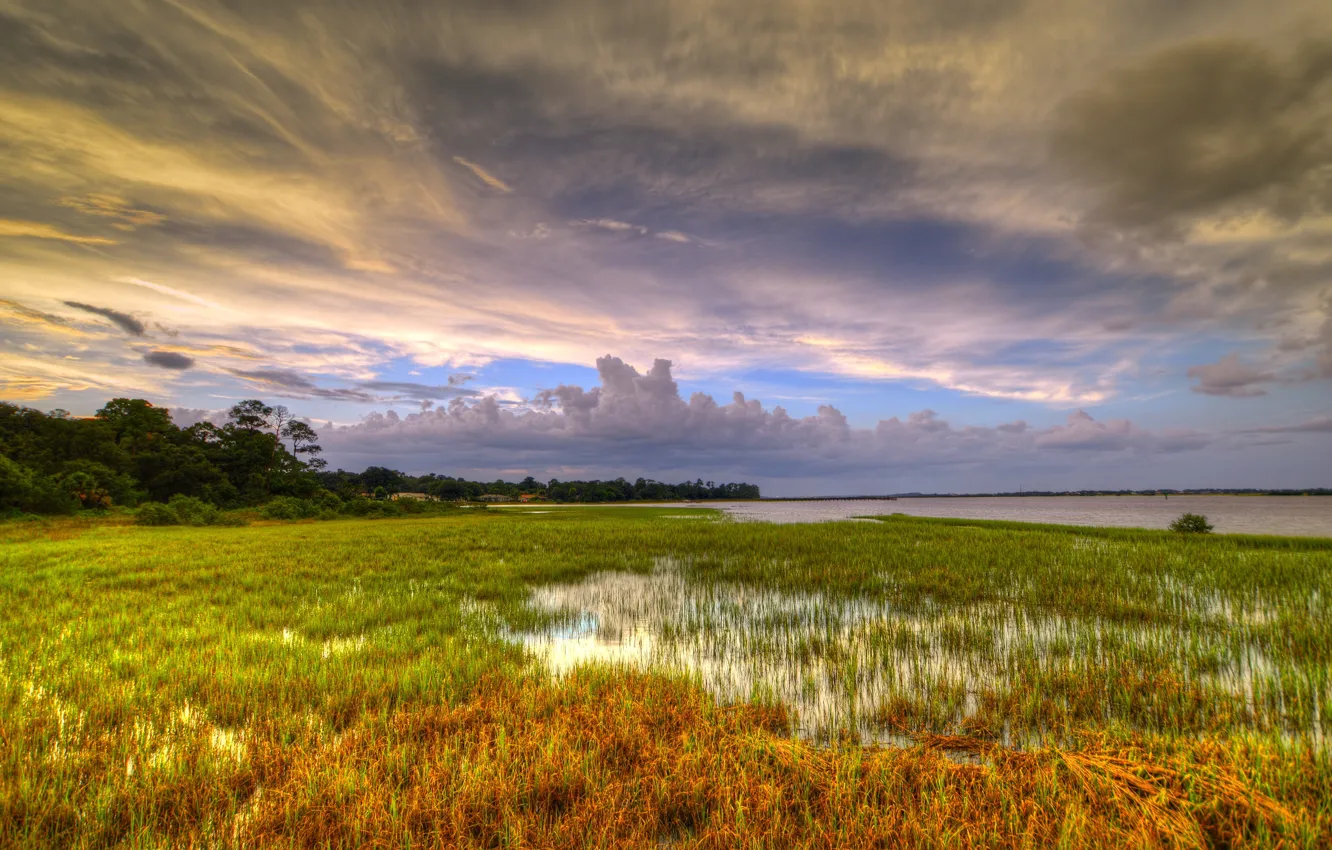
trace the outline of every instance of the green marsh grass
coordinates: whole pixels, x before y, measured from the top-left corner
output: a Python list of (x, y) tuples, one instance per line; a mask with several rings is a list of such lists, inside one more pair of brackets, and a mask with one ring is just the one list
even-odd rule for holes
[[(1329, 758), (1332, 542), (910, 519), (786, 526), (721, 521), (716, 514), (673, 507), (490, 512), (434, 518), (326, 521), (231, 528), (148, 528), (81, 521), (0, 525), (0, 846), (512, 846), (1325, 846), (1332, 838), (1332, 762)], [(576, 643), (588, 664), (566, 664), (557, 653)]]

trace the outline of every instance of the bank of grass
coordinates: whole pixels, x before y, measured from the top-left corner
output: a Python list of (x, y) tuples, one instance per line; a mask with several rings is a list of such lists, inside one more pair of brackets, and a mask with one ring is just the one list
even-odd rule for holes
[[(80, 519), (0, 528), (0, 846), (442, 846), (487, 847), (948, 846), (1326, 846), (1332, 839), (1332, 763), (1327, 752), (1332, 554), (1328, 541), (1208, 537), (891, 517), (879, 522), (788, 526), (676, 520), (685, 508), (466, 512), (439, 518), (260, 524), (244, 528), (149, 528)], [(862, 712), (907, 740), (907, 747), (862, 746), (854, 733), (824, 746), (794, 737), (787, 710), (771, 703), (720, 705), (693, 678), (593, 666), (554, 680), (505, 636), (553, 616), (529, 606), (529, 588), (610, 571), (648, 572), (667, 558), (701, 586), (746, 585), (836, 599), (881, 598), (922, 626), (882, 637), (904, 654), (951, 650), (983, 661), (998, 650), (981, 611), (1004, 610), (1081, 624), (1058, 644), (1026, 647), (1003, 660), (1010, 678), (968, 699), (908, 689)], [(1218, 674), (1260, 652), (1242, 693)], [(835, 642), (808, 651), (836, 655)]]

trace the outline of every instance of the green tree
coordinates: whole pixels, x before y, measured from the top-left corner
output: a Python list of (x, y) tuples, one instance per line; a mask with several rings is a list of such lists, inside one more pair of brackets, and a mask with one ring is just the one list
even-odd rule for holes
[(318, 435), (311, 426), (304, 422), (294, 419), (287, 422), (283, 429), (283, 435), (292, 442), (292, 453), (310, 469), (317, 471), (326, 467), (327, 462), (318, 456), (322, 453), (322, 447), (317, 443)]
[(1184, 513), (1170, 524), (1170, 530), (1178, 533), (1191, 534), (1208, 534), (1213, 531), (1213, 527), (1204, 515)]

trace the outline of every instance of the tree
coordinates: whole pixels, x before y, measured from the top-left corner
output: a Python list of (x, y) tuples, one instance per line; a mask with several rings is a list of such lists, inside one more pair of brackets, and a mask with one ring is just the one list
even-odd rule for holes
[(229, 410), (229, 419), (235, 427), (251, 431), (256, 431), (268, 427), (274, 412), (273, 408), (256, 399), (250, 399), (239, 402)]
[(132, 449), (142, 448), (144, 443), (151, 442), (163, 435), (179, 429), (172, 421), (168, 409), (155, 407), (151, 403), (141, 399), (115, 398), (96, 412), (96, 418), (109, 425), (114, 433), (116, 441)]
[(269, 419), (274, 431), (274, 434), (280, 437), (285, 436), (286, 426), (289, 422), (293, 421), (293, 417), (289, 409), (283, 405), (274, 405), (271, 409), (272, 412)]
[(1184, 513), (1170, 524), (1170, 530), (1178, 533), (1189, 534), (1207, 534), (1213, 532), (1213, 527), (1204, 515)]
[(310, 425), (298, 420), (292, 419), (284, 425), (283, 436), (292, 441), (293, 453), (298, 459), (303, 459), (306, 466), (316, 471), (324, 468), (328, 463), (318, 456), (322, 451), (322, 447), (317, 443), (318, 435)]
[(376, 488), (381, 487), (390, 495), (401, 491), (404, 477), (401, 472), (383, 467), (372, 466), (367, 468), (360, 476), (362, 485), (366, 491), (373, 492)]

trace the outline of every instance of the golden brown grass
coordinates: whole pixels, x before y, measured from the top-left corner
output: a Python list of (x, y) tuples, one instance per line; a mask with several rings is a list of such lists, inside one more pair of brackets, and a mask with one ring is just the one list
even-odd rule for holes
[[(1208, 744), (1153, 750), (1145, 740), (1089, 740), (1083, 749), (1016, 752), (974, 738), (933, 736), (910, 748), (817, 747), (785, 736), (782, 712), (752, 705), (721, 709), (688, 683), (648, 675), (584, 673), (556, 683), (488, 677), (465, 705), (398, 711), (386, 723), (296, 749), (258, 741), (252, 752), (255, 785), (263, 787), (229, 837), (247, 846), (494, 847), (569, 848), (598, 847), (1231, 847), (1332, 839), (1328, 818), (1311, 816), (1300, 797), (1317, 789), (1287, 785), (1287, 802), (1270, 797), (1244, 763), (1242, 749)], [(959, 763), (956, 751), (978, 756), (978, 763)]]

